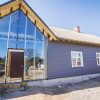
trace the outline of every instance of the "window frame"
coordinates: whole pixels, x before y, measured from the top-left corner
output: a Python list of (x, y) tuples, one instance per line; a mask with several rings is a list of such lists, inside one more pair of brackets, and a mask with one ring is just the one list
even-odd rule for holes
[(100, 64), (98, 64), (97, 58), (99, 58), (100, 60), (100, 57), (97, 57), (97, 53), (98, 54), (100, 55), (100, 52), (96, 52), (96, 60), (97, 66), (100, 66)]
[[(73, 69), (75, 67), (84, 67), (83, 60), (83, 52), (81, 51), (71, 51), (71, 61)], [(76, 65), (74, 67), (73, 62), (73, 58), (76, 58), (74, 59), (80, 58), (81, 61), (81, 65)], [(80, 57), (72, 57), (72, 53), (77, 53), (81, 55)], [(77, 60), (76, 59), (76, 64), (77, 64)]]

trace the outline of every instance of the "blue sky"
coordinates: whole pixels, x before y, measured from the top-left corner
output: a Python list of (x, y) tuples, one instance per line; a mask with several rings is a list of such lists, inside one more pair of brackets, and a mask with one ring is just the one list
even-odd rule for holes
[[(79, 25), (81, 29), (82, 32), (92, 34), (99, 36), (100, 36), (100, 0), (25, 0), (33, 9), (41, 18), (48, 26), (52, 26), (64, 28), (68, 29), (72, 29), (76, 26)], [(0, 0), (0, 3), (2, 3), (6, 1), (9, 1), (7, 0)]]

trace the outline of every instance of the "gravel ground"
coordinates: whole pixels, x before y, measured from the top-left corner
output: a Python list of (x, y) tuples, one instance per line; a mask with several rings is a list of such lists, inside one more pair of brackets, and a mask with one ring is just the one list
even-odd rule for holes
[(2, 100), (100, 100), (100, 77), (97, 77), (97, 78), (89, 80), (88, 81), (76, 84), (60, 86), (46, 88), (36, 87), (26, 87), (25, 91), (20, 91), (12, 92), (4, 94), (1, 96)]

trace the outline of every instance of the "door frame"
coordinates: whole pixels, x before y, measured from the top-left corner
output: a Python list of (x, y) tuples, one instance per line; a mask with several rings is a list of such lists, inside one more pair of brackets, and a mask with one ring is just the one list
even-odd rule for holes
[[(5, 74), (7, 79), (8, 77), (11, 81), (11, 77), (9, 76), (7, 76), (7, 72), (8, 62), (8, 56), (9, 52), (23, 52), (23, 54), (25, 50), (23, 49), (10, 48), (8, 48), (7, 53), (7, 62), (5, 63), (7, 63), (5, 67), (6, 67), (6, 71)], [(22, 79), (22, 83), (24, 80), (24, 66), (23, 68), (23, 72)]]

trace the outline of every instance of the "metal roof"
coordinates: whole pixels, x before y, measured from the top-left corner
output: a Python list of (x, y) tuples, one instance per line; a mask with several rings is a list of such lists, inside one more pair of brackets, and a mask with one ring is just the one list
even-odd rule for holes
[(78, 42), (91, 44), (95, 44), (96, 46), (96, 44), (100, 45), (100, 37), (94, 35), (83, 33), (79, 32), (81, 33), (70, 30), (53, 27), (50, 27), (51, 31), (52, 30), (55, 35), (55, 37), (56, 35), (58, 39), (59, 37), (59, 39), (64, 41), (65, 40), (75, 41)]

